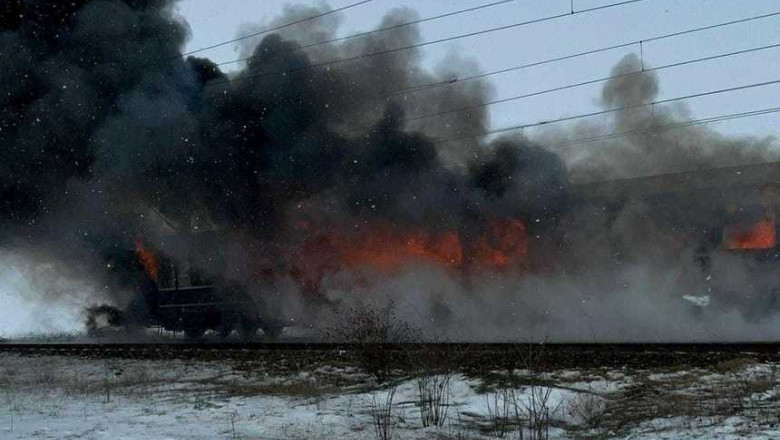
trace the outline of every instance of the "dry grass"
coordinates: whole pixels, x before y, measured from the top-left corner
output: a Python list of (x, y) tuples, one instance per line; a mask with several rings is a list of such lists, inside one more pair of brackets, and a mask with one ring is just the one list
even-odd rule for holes
[(305, 382), (291, 382), (289, 383), (251, 384), (232, 387), (221, 387), (222, 390), (228, 392), (230, 396), (247, 396), (264, 395), (285, 396), (297, 398), (317, 398), (340, 392), (340, 389), (327, 385), (322, 385)]
[(735, 373), (739, 372), (750, 366), (757, 364), (756, 359), (744, 357), (740, 357), (719, 362), (713, 368), (714, 371), (720, 374), (724, 374)]
[(575, 420), (582, 426), (588, 429), (599, 428), (605, 416), (607, 404), (603, 398), (589, 393), (580, 393), (567, 400), (565, 404), (567, 414)]
[[(473, 439), (479, 432), (494, 438), (516, 438), (522, 430), (525, 439), (546, 438), (552, 426), (567, 429), (570, 438), (607, 438), (647, 429), (653, 419), (668, 418), (687, 427), (701, 427), (720, 423), (727, 417), (739, 415), (748, 423), (780, 423), (780, 389), (774, 367), (745, 357), (721, 362), (707, 369), (621, 370), (587, 370), (546, 372), (533, 362), (538, 356), (523, 357), (520, 353), (506, 360), (506, 370), (492, 371), (481, 377), (481, 385), (472, 390), (483, 395), (488, 417), (458, 412), (459, 396), (450, 394), (449, 381), (457, 372), (458, 359), (451, 360), (434, 353), (419, 359), (405, 380), (418, 382), (418, 398), (403, 402), (387, 401), (386, 390), (373, 395), (367, 388), (375, 383), (357, 368), (309, 363), (293, 374), (298, 362), (292, 362), (283, 370), (265, 368), (264, 362), (227, 365), (223, 363), (122, 361), (109, 362), (71, 358), (42, 358), (33, 370), (29, 361), (16, 363), (10, 358), (4, 358), (0, 370), (0, 402), (9, 418), (4, 424), (9, 425), (15, 416), (26, 412), (17, 398), (24, 391), (35, 391), (42, 399), (22, 405), (36, 405), (35, 411), (56, 415), (63, 405), (54, 396), (90, 396), (94, 402), (110, 401), (120, 396), (141, 396), (157, 392), (170, 393), (171, 399), (195, 400), (195, 406), (209, 408), (215, 397), (270, 395), (312, 400), (306, 404), (333, 405), (332, 397), (352, 393), (375, 397), (373, 402), (366, 401), (354, 412), (366, 417), (365, 434), (370, 437), (372, 428), (376, 437), (392, 436), (393, 428), (405, 426), (399, 411), (413, 405), (420, 407), (420, 419), (414, 418), (414, 426), (436, 426), (435, 439)], [(582, 382), (602, 381), (621, 380), (621, 388), (607, 387), (595, 394), (582, 392), (566, 401), (558, 414), (550, 402), (550, 386), (571, 390), (583, 390)], [(574, 421), (570, 427), (554, 420), (564, 412)], [(470, 418), (466, 425), (459, 422), (462, 414)]]
[(737, 358), (714, 365), (710, 370), (697, 370), (652, 380), (647, 373), (635, 375), (636, 383), (617, 393), (613, 393), (607, 400), (603, 418), (600, 424), (604, 430), (626, 434), (643, 423), (658, 418), (680, 418), (685, 428), (694, 428), (716, 424), (732, 416), (742, 416), (749, 423), (777, 423), (780, 410), (780, 403), (771, 393), (779, 385), (772, 366), (767, 370), (751, 370), (758, 363), (752, 358)]

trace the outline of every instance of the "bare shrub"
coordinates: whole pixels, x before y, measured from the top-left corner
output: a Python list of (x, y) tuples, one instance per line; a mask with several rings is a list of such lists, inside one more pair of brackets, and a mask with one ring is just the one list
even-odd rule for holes
[(522, 367), (534, 373), (541, 372), (542, 368), (545, 364), (546, 358), (546, 342), (539, 342), (541, 343), (516, 346), (516, 351), (518, 354)]
[(569, 415), (580, 424), (588, 428), (595, 428), (599, 426), (605, 416), (606, 408), (606, 403), (601, 397), (588, 393), (581, 393), (571, 397), (566, 402), (566, 410)]
[(5, 387), (6, 395), (6, 402), (8, 406), (9, 420), (9, 427), (10, 431), (13, 431), (15, 426), (16, 403), (16, 395), (14, 391), (10, 385)]
[(486, 402), (488, 418), (490, 423), (489, 428), (489, 434), (494, 438), (504, 438), (512, 431), (511, 426), (517, 422), (517, 420), (512, 420), (514, 414), (516, 419), (518, 406), (516, 404), (515, 394), (513, 388), (506, 386), (497, 388), (486, 395)]
[(452, 375), (449, 371), (441, 374), (425, 374), (417, 378), (418, 402), (423, 427), (427, 427), (431, 426), (442, 427), (446, 422), (449, 404), (450, 390), (450, 384)]
[(452, 421), (453, 417), (449, 418), (450, 422), (446, 425), (448, 425), (446, 432), (438, 432), (436, 438), (438, 440), (475, 440), (483, 437), (479, 434), (470, 432), (468, 428), (464, 424), (461, 418), (460, 412), (456, 411), (454, 414), (455, 422)]
[[(539, 379), (544, 361), (544, 344), (537, 345), (518, 345), (515, 350), (508, 350), (509, 354), (503, 357), (503, 367), (506, 371), (506, 375), (493, 391), (486, 396), (488, 416), (490, 423), (490, 434), (495, 438), (504, 438), (514, 433), (519, 439), (540, 440), (548, 440), (552, 417), (560, 408), (561, 403), (556, 404), (551, 400), (553, 388), (542, 385), (543, 381)], [(522, 378), (517, 375), (517, 368), (523, 368), (532, 374), (532, 378)], [(524, 387), (520, 393), (516, 387), (523, 382), (532, 385)]]
[(396, 388), (392, 387), (387, 391), (374, 391), (369, 402), (369, 412), (371, 416), (375, 434), (377, 439), (382, 440), (388, 440), (392, 439), (394, 429), (396, 422), (393, 412), (393, 404)]
[(109, 403), (111, 400), (111, 396), (112, 392), (117, 386), (118, 379), (123, 375), (123, 369), (114, 361), (106, 360), (103, 370), (102, 388), (104, 393), (104, 402)]
[[(550, 399), (552, 392), (552, 388), (541, 386), (530, 386), (528, 395), (523, 399), (515, 399), (516, 411), (517, 414), (523, 414), (527, 420), (527, 431), (529, 440), (545, 440), (549, 439), (549, 431), (551, 419), (551, 415), (558, 410), (558, 406), (552, 407)], [(523, 429), (523, 425), (518, 425), (521, 438), (527, 438), (522, 435)]]
[(330, 339), (342, 342), (362, 344), (384, 344), (418, 342), (421, 340), (420, 331), (398, 317), (396, 313), (396, 303), (391, 299), (384, 306), (361, 304), (348, 308), (344, 316), (344, 320), (335, 327), (329, 330), (328, 335)]
[(374, 307), (363, 304), (349, 308), (342, 322), (327, 332), (328, 339), (358, 345), (357, 360), (363, 371), (371, 375), (380, 383), (388, 380), (394, 367), (398, 365), (399, 359), (394, 358), (392, 351), (388, 349), (387, 344), (415, 343), (421, 341), (421, 332), (405, 321), (397, 317), (395, 303), (391, 300), (383, 307)]
[(441, 428), (446, 422), (448, 414), (452, 379), (456, 373), (463, 357), (467, 355), (466, 351), (460, 351), (450, 346), (427, 345), (420, 350), (410, 354), (410, 364), (414, 366), (416, 370), (418, 398), (421, 420), (423, 427), (434, 426)]
[(231, 438), (235, 439), (236, 437), (236, 423), (239, 419), (239, 413), (235, 410), (230, 413), (231, 434)]

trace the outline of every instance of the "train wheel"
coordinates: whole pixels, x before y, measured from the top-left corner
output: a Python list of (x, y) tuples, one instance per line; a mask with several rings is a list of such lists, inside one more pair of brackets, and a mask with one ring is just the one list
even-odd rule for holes
[(242, 318), (238, 326), (238, 333), (243, 339), (248, 340), (255, 336), (256, 332), (260, 327), (258, 323), (248, 318)]
[(190, 339), (197, 339), (202, 338), (205, 332), (205, 329), (201, 327), (189, 327), (184, 330), (185, 336)]
[(281, 335), (283, 331), (283, 327), (281, 326), (263, 326), (262, 329), (265, 335), (269, 336), (270, 337), (277, 337)]
[(235, 325), (234, 320), (226, 319), (228, 318), (223, 317), (222, 321), (216, 330), (217, 334), (220, 338), (225, 339), (229, 337), (232, 333), (234, 329)]

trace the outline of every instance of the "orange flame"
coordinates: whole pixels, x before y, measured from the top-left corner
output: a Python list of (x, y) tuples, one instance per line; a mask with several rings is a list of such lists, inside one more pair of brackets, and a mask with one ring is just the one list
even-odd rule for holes
[(387, 271), (396, 269), (413, 259), (434, 263), (446, 266), (459, 266), (462, 262), (462, 252), (458, 235), (451, 233), (445, 233), (440, 236), (435, 236), (425, 232), (414, 232), (399, 236), (386, 231), (382, 231), (364, 236), (359, 246), (350, 248), (341, 249), (341, 261), (347, 266), (353, 266), (364, 265)]
[(734, 226), (727, 228), (724, 232), (725, 243), (727, 249), (732, 250), (740, 249), (744, 250), (757, 249), (769, 249), (775, 247), (776, 243), (776, 236), (775, 223), (773, 219), (759, 221), (747, 228)]
[(137, 240), (135, 244), (135, 253), (138, 260), (151, 280), (156, 281), (158, 280), (159, 266), (156, 256), (152, 252), (146, 248), (141, 240)]
[(344, 269), (363, 267), (387, 272), (396, 270), (408, 264), (421, 263), (433, 264), (450, 270), (460, 270), (469, 268), (502, 271), (514, 268), (523, 268), (527, 266), (528, 245), (525, 225), (519, 220), (510, 219), (492, 222), (485, 233), (475, 239), (465, 240), (454, 231), (432, 232), (417, 229), (401, 232), (389, 227), (366, 227), (354, 232), (309, 232), (309, 223), (302, 227), (310, 236), (297, 251), (293, 263), (305, 284), (316, 285), (321, 277), (326, 273)]
[(527, 261), (528, 249), (528, 242), (525, 224), (518, 220), (510, 219), (492, 223), (488, 233), (478, 239), (474, 248), (473, 262), (477, 268), (486, 268), (496, 270), (506, 270), (513, 264), (525, 265)]

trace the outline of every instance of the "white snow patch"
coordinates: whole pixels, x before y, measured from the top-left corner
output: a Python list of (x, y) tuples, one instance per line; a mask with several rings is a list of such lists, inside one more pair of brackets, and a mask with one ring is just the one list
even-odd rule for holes
[(681, 298), (697, 306), (701, 307), (705, 307), (710, 304), (711, 298), (709, 295), (697, 296), (689, 295), (685, 295)]

